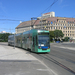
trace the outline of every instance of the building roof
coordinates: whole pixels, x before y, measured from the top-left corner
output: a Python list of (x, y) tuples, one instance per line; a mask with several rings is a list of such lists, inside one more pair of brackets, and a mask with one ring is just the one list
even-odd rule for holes
[[(26, 21), (19, 24), (16, 28), (17, 29), (18, 28), (22, 28), (28, 26), (32, 25), (31, 24), (31, 19), (30, 21)], [(36, 20), (33, 20), (33, 24), (35, 21)]]
[[(74, 22), (75, 24), (75, 18), (71, 18), (61, 17), (51, 17), (47, 18), (43, 18), (42, 21), (45, 20), (50, 23), (52, 22), (50, 21), (55, 22), (56, 22), (60, 19), (61, 20), (66, 20), (68, 22)], [(31, 24), (31, 19), (30, 21), (26, 21), (19, 24), (16, 28), (17, 29), (18, 28), (22, 28), (28, 26), (32, 25)], [(34, 25), (36, 25), (40, 24), (41, 20), (41, 19), (37, 20), (33, 20)]]

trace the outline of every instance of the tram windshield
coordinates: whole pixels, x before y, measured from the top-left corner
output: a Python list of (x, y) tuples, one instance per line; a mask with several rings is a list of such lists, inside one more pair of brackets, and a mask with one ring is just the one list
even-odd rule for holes
[(49, 46), (49, 35), (38, 35), (38, 46)]

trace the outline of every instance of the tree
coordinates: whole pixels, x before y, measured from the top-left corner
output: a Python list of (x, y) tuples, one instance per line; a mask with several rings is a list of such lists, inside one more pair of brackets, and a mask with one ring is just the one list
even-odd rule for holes
[(64, 38), (66, 42), (69, 41), (69, 37), (66, 37)]
[(7, 42), (8, 40), (8, 36), (12, 34), (6, 33), (3, 34), (0, 34), (0, 42)]
[(54, 34), (56, 38), (56, 39), (61, 38), (64, 36), (63, 32), (60, 30), (56, 30), (55, 29)]
[(54, 31), (49, 31), (50, 33), (50, 41), (53, 41), (54, 36), (55, 38)]

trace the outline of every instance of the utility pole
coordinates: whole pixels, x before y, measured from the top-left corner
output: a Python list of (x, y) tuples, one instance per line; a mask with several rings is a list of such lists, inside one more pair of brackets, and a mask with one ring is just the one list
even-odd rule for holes
[(14, 50), (15, 48), (15, 32), (14, 34)]

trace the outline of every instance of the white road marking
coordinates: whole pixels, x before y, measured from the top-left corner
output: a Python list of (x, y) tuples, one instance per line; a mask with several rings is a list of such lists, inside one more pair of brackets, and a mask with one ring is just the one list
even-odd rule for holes
[(46, 65), (45, 64), (42, 60), (41, 62), (38, 58), (39, 63), (40, 62), (46, 67), (50, 74), (53, 73), (51, 74), (58, 75), (57, 73), (56, 73)]
[(48, 69), (38, 69), (36, 70), (43, 71), (48, 71)]

